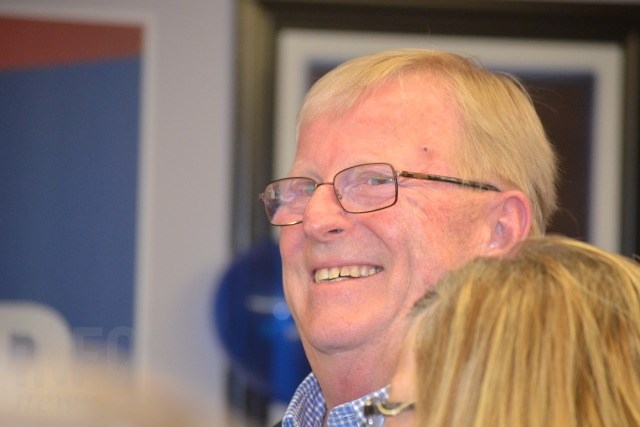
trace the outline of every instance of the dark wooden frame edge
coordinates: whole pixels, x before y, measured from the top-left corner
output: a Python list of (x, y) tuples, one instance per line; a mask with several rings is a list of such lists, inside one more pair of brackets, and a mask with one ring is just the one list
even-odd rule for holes
[(623, 254), (640, 253), (640, 211), (637, 203), (640, 198), (640, 129), (640, 4), (606, 4), (547, 1), (523, 1), (497, 0), (491, 1), (461, 0), (237, 0), (236, 116), (234, 146), (234, 169), (232, 241), (234, 252), (244, 250), (257, 241), (271, 235), (258, 195), (265, 183), (272, 180), (275, 60), (277, 51), (276, 38), (278, 31), (285, 28), (330, 29), (466, 35), (497, 37), (562, 39), (617, 42), (623, 48), (625, 55), (624, 67), (625, 81), (622, 178), (621, 238)]

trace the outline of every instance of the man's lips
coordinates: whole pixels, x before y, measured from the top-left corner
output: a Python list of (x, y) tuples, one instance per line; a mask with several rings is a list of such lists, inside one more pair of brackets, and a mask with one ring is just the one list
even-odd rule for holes
[(350, 278), (354, 278), (370, 276), (383, 270), (381, 267), (370, 265), (352, 265), (350, 266), (334, 267), (317, 269), (315, 272), (315, 283), (326, 282), (330, 282)]

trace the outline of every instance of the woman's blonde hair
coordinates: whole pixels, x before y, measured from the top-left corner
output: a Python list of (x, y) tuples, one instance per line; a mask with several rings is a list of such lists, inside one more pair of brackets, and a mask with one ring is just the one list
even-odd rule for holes
[(401, 79), (408, 74), (419, 73), (429, 78), (436, 76), (443, 77), (455, 99), (461, 114), (463, 127), (460, 131), (460, 144), (453, 148), (454, 167), (462, 179), (499, 181), (502, 186), (522, 191), (532, 203), (533, 219), (531, 235), (543, 234), (549, 220), (556, 208), (556, 158), (528, 94), (515, 77), (505, 74), (490, 72), (475, 62), (462, 56), (437, 50), (400, 49), (357, 58), (346, 62), (331, 71), (315, 83), (306, 96), (298, 120), (298, 133), (305, 124), (321, 114), (340, 114), (353, 107), (364, 98), (389, 82)]
[(457, 271), (448, 274), (416, 307), (417, 315), (410, 334), (416, 354), (417, 369), (417, 426), (522, 426), (541, 427), (616, 426), (640, 426), (640, 272), (640, 266), (635, 261), (565, 237), (533, 238), (523, 243), (512, 257), (505, 259), (478, 258)]

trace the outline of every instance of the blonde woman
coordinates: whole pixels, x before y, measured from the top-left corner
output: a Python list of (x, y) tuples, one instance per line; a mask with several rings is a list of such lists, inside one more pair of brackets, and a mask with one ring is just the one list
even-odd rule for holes
[(633, 260), (597, 248), (585, 243), (562, 237), (531, 238), (519, 246), (511, 257), (500, 259), (479, 258), (447, 276), (416, 305), (416, 315), (407, 343), (409, 348), (392, 382), (390, 399), (401, 405), (384, 402), (373, 406), (372, 413), (398, 413), (384, 425), (451, 426), (529, 426), (533, 427), (612, 426), (640, 426), (640, 265)]

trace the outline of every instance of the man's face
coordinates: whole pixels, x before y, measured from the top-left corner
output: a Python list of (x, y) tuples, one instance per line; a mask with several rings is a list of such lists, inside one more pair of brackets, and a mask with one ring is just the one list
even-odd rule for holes
[[(478, 225), (482, 216), (480, 204), (487, 194), (446, 183), (400, 178), (398, 200), (393, 207), (371, 213), (351, 214), (342, 209), (331, 186), (319, 186), (304, 212), (303, 223), (282, 228), (280, 246), (283, 264), (285, 294), (312, 366), (315, 356), (362, 350), (373, 356), (397, 351), (407, 328), (406, 315), (414, 303), (444, 273), (480, 252), (487, 232)], [(402, 82), (389, 84), (368, 97), (354, 109), (338, 117), (321, 116), (301, 128), (295, 161), (289, 176), (306, 176), (321, 182), (331, 182), (335, 174), (347, 167), (370, 162), (388, 162), (398, 170), (456, 176), (450, 161), (452, 147), (457, 144), (460, 120), (456, 106), (437, 78), (424, 79), (408, 76)], [(336, 280), (316, 282), (316, 275), (335, 268), (345, 271), (360, 271), (360, 277), (342, 277)]]

